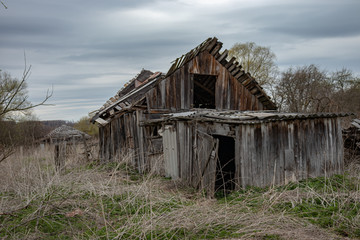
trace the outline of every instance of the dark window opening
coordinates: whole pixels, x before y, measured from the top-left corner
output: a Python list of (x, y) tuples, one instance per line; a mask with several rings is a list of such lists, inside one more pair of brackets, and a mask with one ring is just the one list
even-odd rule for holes
[(222, 193), (225, 194), (235, 189), (235, 142), (234, 138), (220, 135), (213, 135), (213, 137), (219, 140), (218, 153), (218, 157), (216, 169), (215, 191), (218, 193)]
[(152, 132), (152, 136), (155, 137), (159, 136), (158, 131), (158, 126), (156, 126), (158, 125), (154, 126)]
[(215, 94), (216, 76), (212, 75), (206, 75), (194, 74), (194, 79), (193, 77), (194, 82), (193, 95), (194, 95), (193, 102), (193, 107), (196, 108), (203, 108), (214, 109), (216, 108), (215, 103)]
[(153, 125), (151, 126), (147, 126), (146, 129), (147, 138), (157, 138), (162, 137), (159, 134), (158, 130), (162, 127), (158, 125)]

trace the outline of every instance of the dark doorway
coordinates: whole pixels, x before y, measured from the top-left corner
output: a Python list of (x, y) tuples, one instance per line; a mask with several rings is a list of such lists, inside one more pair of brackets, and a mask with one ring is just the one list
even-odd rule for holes
[(219, 140), (218, 153), (218, 157), (216, 169), (215, 191), (226, 194), (230, 191), (235, 189), (235, 183), (234, 179), (235, 175), (235, 142), (234, 138), (220, 135), (213, 135), (213, 137)]
[(215, 94), (216, 76), (214, 75), (208, 75), (194, 74), (193, 77), (194, 86), (193, 90), (193, 107), (196, 108), (202, 108), (215, 109)]

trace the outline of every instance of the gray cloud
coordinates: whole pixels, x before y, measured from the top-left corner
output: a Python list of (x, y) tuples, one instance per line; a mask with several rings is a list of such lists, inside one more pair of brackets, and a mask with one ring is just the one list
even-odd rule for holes
[(54, 87), (54, 97), (49, 101), (56, 106), (40, 108), (34, 112), (42, 119), (63, 119), (76, 120), (99, 107), (129, 80), (143, 68), (155, 71), (167, 71), (171, 61), (190, 50), (209, 37), (216, 36), (224, 43), (224, 48), (229, 48), (236, 42), (253, 41), (261, 45), (268, 46), (275, 52), (281, 69), (291, 66), (315, 63), (328, 70), (339, 69), (345, 66), (360, 74), (360, 18), (358, 12), (360, 8), (360, 2), (356, 0), (337, 1), (333, 0), (297, 0), (293, 1), (281, 0), (226, 0), (222, 1), (204, 0), (178, 0), (174, 1), (158, 0), (143, 0), (75, 1), (65, 0), (59, 1), (30, 0), (26, 1), (6, 1), (8, 9), (0, 9), (0, 69), (6, 70), (16, 77), (20, 77), (24, 67), (23, 55), (25, 51), (28, 64), (33, 65), (32, 74), (28, 81), (31, 101), (39, 103), (48, 88)]
[(331, 1), (327, 2), (321, 1), (313, 1), (310, 3), (303, 3), (299, 2), (295, 4), (290, 3), (279, 6), (275, 6), (257, 9), (257, 11), (261, 12), (254, 17), (254, 21), (262, 23), (259, 29), (264, 32), (279, 33), (305, 38), (318, 38), (344, 36), (355, 36), (360, 34), (360, 16), (359, 14), (360, 6), (358, 1), (348, 1), (335, 3)]

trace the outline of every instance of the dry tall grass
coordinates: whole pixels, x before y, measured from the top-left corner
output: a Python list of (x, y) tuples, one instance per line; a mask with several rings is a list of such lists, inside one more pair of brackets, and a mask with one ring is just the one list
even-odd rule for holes
[[(313, 184), (298, 183), (279, 188), (274, 187), (263, 189), (252, 188), (217, 199), (209, 199), (193, 189), (184, 186), (179, 183), (159, 177), (154, 174), (139, 175), (128, 163), (131, 156), (123, 156), (115, 162), (104, 165), (99, 165), (87, 162), (80, 149), (69, 157), (61, 174), (57, 173), (54, 168), (52, 148), (48, 147), (43, 150), (37, 148), (17, 153), (0, 164), (0, 238), (17, 239), (173, 239), (345, 239), (346, 233), (340, 234), (335, 227), (323, 228), (315, 221), (307, 221), (312, 214), (301, 216), (295, 210), (300, 206), (319, 207), (318, 212), (333, 205), (337, 205), (338, 213), (328, 217), (334, 220), (353, 228), (349, 230), (349, 236), (356, 236), (355, 228), (360, 228), (359, 216), (350, 219), (341, 212), (349, 206), (359, 201), (359, 183), (359, 166), (354, 165), (341, 186), (341, 182), (324, 181), (319, 190), (318, 181)], [(347, 179), (353, 179), (350, 185)], [(319, 206), (325, 206), (322, 210)]]

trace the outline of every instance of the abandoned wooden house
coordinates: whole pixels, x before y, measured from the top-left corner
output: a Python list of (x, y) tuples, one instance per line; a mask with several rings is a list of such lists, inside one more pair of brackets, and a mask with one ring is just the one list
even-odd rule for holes
[[(339, 115), (333, 114), (293, 114), (277, 113), (275, 105), (251, 75), (244, 72), (234, 58), (228, 60), (228, 51), (219, 52), (223, 44), (215, 38), (209, 38), (191, 51), (175, 60), (166, 74), (143, 70), (101, 108), (91, 120), (99, 124), (100, 146), (100, 157), (102, 161), (110, 161), (123, 153), (129, 152), (133, 154), (133, 163), (141, 173), (156, 168), (167, 176), (186, 182), (192, 186), (205, 189), (211, 194), (220, 187), (234, 189), (250, 185), (259, 186), (285, 183), (290, 180), (295, 180), (340, 172), (343, 168), (342, 138)], [(163, 156), (163, 162), (157, 162)]]

